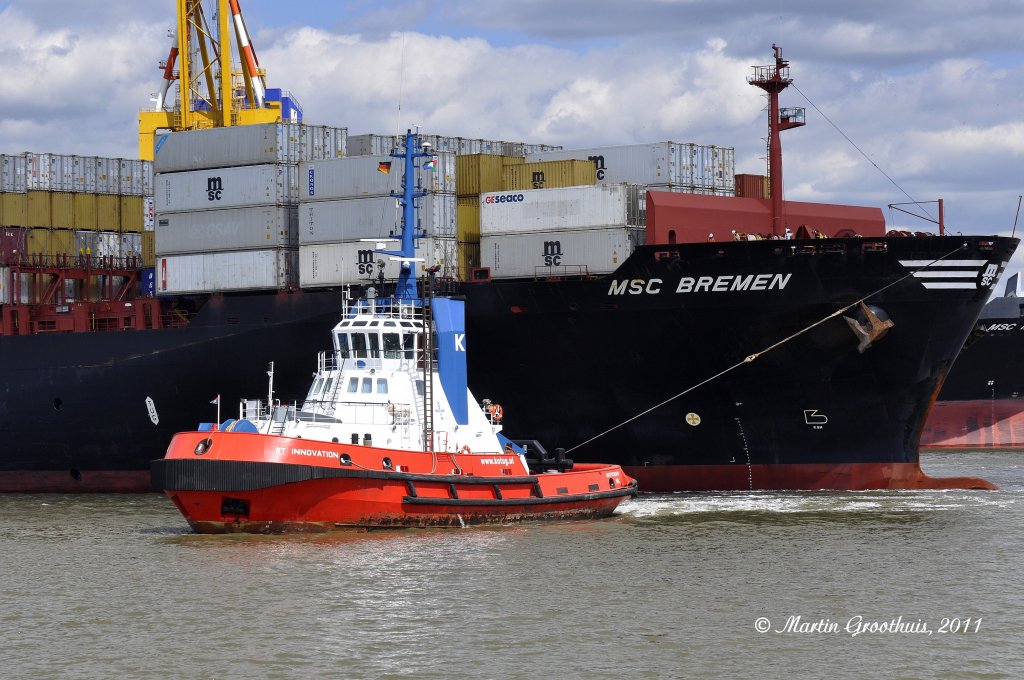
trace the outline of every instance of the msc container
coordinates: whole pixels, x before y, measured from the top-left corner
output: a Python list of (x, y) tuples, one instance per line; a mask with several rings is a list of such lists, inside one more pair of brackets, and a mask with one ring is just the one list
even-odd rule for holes
[[(403, 211), (394, 197), (372, 197), (304, 202), (299, 205), (299, 245), (348, 241), (364, 238), (377, 238), (398, 232)], [(456, 233), (456, 198), (454, 194), (427, 194), (417, 200), (417, 232), (422, 231), (431, 236), (454, 238)]]
[(297, 204), (297, 167), (288, 165), (254, 165), (184, 172), (158, 174), (154, 199), (157, 213), (264, 205)]
[(7, 226), (28, 226), (28, 197), (27, 193), (0, 193), (0, 225)]
[(730, 189), (734, 188), (734, 149), (727, 147), (719, 147), (667, 141), (655, 143), (527, 153), (526, 162), (573, 159), (592, 160), (596, 166), (596, 181), (607, 183), (670, 184), (697, 188)]
[(243, 208), (175, 213), (160, 213), (157, 222), (155, 246), (157, 255), (274, 248), (293, 247), (298, 246), (298, 208), (293, 206), (261, 206)]
[(596, 170), (594, 161), (571, 159), (570, 160), (534, 162), (504, 166), (502, 172), (502, 190), (513, 190), (564, 188), (574, 186), (593, 185), (596, 181)]
[[(300, 201), (379, 196), (387, 196), (392, 192), (401, 192), (401, 184), (404, 171), (402, 159), (385, 156), (355, 156), (344, 158), (301, 163), (299, 167), (299, 176), (301, 180)], [(434, 158), (434, 169), (420, 168), (416, 174), (416, 187), (431, 193), (454, 193), (456, 188), (456, 170), (455, 155), (449, 152), (441, 152)], [(416, 160), (417, 166), (421, 166), (427, 159)], [(383, 166), (387, 168), (387, 172), (382, 171)]]
[(270, 289), (284, 289), (295, 285), (298, 265), (298, 253), (296, 249), (269, 249), (232, 252), (216, 252), (197, 254), (170, 255), (157, 258), (157, 292), (161, 294), (198, 293), (243, 290)]
[(25, 155), (8, 155), (4, 154), (0, 156), (0, 192), (9, 193), (24, 193), (27, 189), (26, 183), (27, 179), (26, 170), (27, 164)]
[(574, 229), (589, 229), (608, 226), (639, 225), (639, 197), (636, 188), (626, 184), (602, 185), (551, 189), (489, 193), (480, 195), (480, 237), (494, 234), (559, 231)]
[[(401, 263), (392, 256), (374, 251), (381, 249), (394, 249), (399, 245), (391, 241), (370, 242), (358, 241), (302, 245), (299, 249), (300, 286), (307, 288), (375, 282), (382, 270), (386, 279), (395, 280), (400, 272)], [(416, 241), (415, 256), (424, 260), (416, 263), (417, 274), (421, 274), (425, 268), (440, 264), (442, 276), (454, 272), (455, 243), (453, 239), (442, 239), (424, 238)]]
[(119, 196), (120, 205), (121, 227), (122, 231), (139, 232), (143, 230), (145, 221), (145, 208), (147, 200), (141, 196)]
[(584, 229), (495, 235), (482, 237), (480, 244), (481, 266), (489, 268), (491, 278), (511, 278), (568, 277), (610, 273), (616, 270), (633, 251), (642, 236), (642, 229), (620, 226), (598, 229)]
[(511, 163), (510, 157), (485, 154), (470, 154), (456, 156), (456, 194), (461, 197), (478, 195), (487, 192), (500, 191), (503, 187), (502, 170), (505, 165)]
[(480, 202), (478, 196), (457, 199), (457, 238), (460, 243), (479, 243), (480, 237)]
[(274, 164), (296, 164), (302, 161), (329, 159), (345, 155), (348, 129), (325, 126), (309, 126), (298, 123), (269, 123), (257, 125), (246, 125), (177, 132), (157, 137), (154, 164), (156, 173), (187, 171), (202, 169)]

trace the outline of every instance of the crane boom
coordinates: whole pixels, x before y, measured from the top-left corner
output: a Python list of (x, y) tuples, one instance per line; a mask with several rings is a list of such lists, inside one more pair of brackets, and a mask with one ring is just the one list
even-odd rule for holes
[[(139, 112), (139, 151), (141, 160), (153, 160), (155, 153), (154, 145), (158, 131), (176, 131), (228, 126), (280, 122), (284, 106), (293, 111), (288, 118), (301, 120), (301, 111), (290, 95), (266, 88), (265, 73), (260, 67), (246, 27), (238, 0), (177, 0), (177, 25), (168, 59), (162, 64), (163, 78), (160, 91), (154, 97), (155, 109)], [(172, 95), (172, 85), (177, 80), (178, 90)], [(237, 58), (233, 60), (232, 42), (235, 46)]]

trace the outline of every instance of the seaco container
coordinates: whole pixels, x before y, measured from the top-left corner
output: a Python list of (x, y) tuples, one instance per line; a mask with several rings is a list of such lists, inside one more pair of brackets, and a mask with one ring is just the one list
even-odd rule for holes
[(157, 176), (154, 200), (157, 213), (215, 209), (258, 205), (276, 205), (297, 203), (297, 167), (286, 165), (256, 165), (170, 173), (162, 173)]
[(298, 214), (296, 206), (258, 206), (205, 211), (179, 212), (165, 212), (160, 214), (156, 232), (155, 248), (158, 255), (291, 247), (298, 246), (297, 218)]
[(602, 184), (604, 185), (488, 193), (480, 195), (480, 236), (510, 233), (545, 232), (640, 224), (638, 213), (638, 193), (634, 187), (624, 184)]
[(617, 269), (643, 239), (643, 230), (635, 227), (616, 226), (593, 229), (519, 233), (509, 233), (482, 237), (480, 243), (480, 265), (489, 269), (491, 278), (527, 278), (574, 277), (610, 273)]
[(159, 256), (156, 263), (158, 293), (199, 293), (240, 290), (269, 289), (283, 289), (295, 285), (298, 260), (297, 249), (267, 249), (257, 250)]
[[(381, 238), (397, 232), (396, 225), (400, 223), (402, 211), (398, 201), (391, 196), (313, 201), (303, 201), (299, 206), (298, 224), (300, 245), (349, 241), (365, 238)], [(456, 198), (454, 194), (429, 193), (417, 200), (417, 232), (422, 230), (428, 235), (442, 237), (454, 237), (456, 226)]]

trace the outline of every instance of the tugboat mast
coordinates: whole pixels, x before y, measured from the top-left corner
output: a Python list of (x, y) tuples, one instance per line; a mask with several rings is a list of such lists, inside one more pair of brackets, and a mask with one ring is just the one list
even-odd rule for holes
[(769, 183), (772, 206), (772, 233), (777, 236), (782, 236), (786, 227), (783, 211), (783, 185), (781, 141), (778, 134), (783, 130), (805, 125), (805, 108), (779, 108), (779, 94), (793, 81), (789, 76), (789, 62), (781, 57), (781, 48), (772, 44), (776, 64), (764, 66), (753, 66), (754, 74), (747, 82), (766, 91), (769, 97)]
[(426, 195), (426, 191), (416, 191), (414, 185), (416, 177), (414, 159), (424, 157), (432, 157), (436, 154), (422, 148), (413, 132), (410, 128), (406, 134), (404, 150), (400, 151), (393, 151), (390, 156), (404, 159), (404, 172), (402, 180), (402, 195), (391, 194), (398, 197), (403, 209), (400, 251), (383, 250), (379, 252), (397, 257), (402, 261), (394, 298), (401, 300), (414, 300), (418, 298), (416, 287), (415, 252), (415, 239), (422, 238), (424, 234), (416, 233), (415, 206), (415, 199)]

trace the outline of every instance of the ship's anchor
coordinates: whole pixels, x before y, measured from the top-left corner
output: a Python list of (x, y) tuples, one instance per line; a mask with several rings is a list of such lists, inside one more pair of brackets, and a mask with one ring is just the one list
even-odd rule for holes
[(894, 324), (888, 317), (883, 310), (865, 305), (861, 300), (858, 309), (859, 313), (857, 316), (863, 318), (863, 322), (848, 316), (843, 316), (859, 341), (858, 352), (862, 354), (878, 340), (882, 338)]

